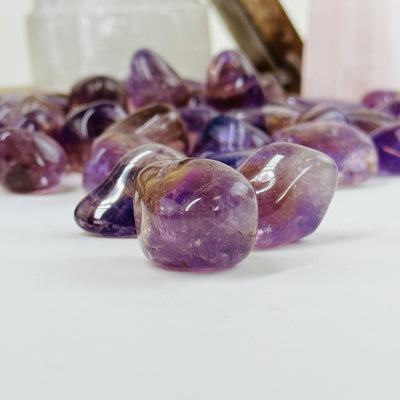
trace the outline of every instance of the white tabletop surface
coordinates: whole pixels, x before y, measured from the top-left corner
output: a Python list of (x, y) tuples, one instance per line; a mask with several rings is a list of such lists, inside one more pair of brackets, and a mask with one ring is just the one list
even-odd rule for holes
[(400, 267), (399, 254), (400, 224), (400, 177), (375, 178), (358, 188), (338, 191), (325, 219), (316, 233), (299, 243), (274, 250), (253, 252), (247, 260), (232, 270), (213, 274), (200, 274), (171, 272), (155, 267), (143, 256), (136, 239), (104, 239), (91, 236), (80, 230), (73, 220), (73, 209), (84, 193), (79, 187), (79, 176), (69, 176), (61, 189), (62, 193), (51, 195), (15, 195), (0, 190), (1, 248), (0, 278), (0, 398), (6, 400), (92, 400), (133, 400), (191, 400), (228, 399), (387, 400), (400, 398), (399, 372), (400, 362)]

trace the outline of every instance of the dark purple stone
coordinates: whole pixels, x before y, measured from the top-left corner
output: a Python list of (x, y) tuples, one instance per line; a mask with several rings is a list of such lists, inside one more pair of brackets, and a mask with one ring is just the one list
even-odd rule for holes
[(67, 152), (68, 158), (73, 170), (79, 172), (83, 171), (84, 166), (88, 159), (92, 143), (96, 137), (100, 136), (110, 125), (126, 116), (125, 112), (120, 106), (115, 103), (107, 102), (94, 103), (83, 108), (77, 109), (68, 115), (66, 122), (62, 129), (60, 134), (57, 139)]
[(205, 128), (199, 145), (196, 153), (200, 155), (205, 152), (211, 152), (218, 153), (239, 151), (258, 148), (266, 144), (271, 142), (270, 137), (254, 126), (247, 123), (228, 116), (219, 116), (210, 120), (210, 121)]
[(170, 66), (159, 55), (152, 51), (147, 49), (142, 49), (134, 54), (131, 64), (131, 73), (127, 80), (128, 96), (128, 108), (132, 113), (141, 107), (155, 103), (166, 103), (171, 104), (177, 107), (183, 107), (187, 105), (190, 99), (190, 91), (186, 84)]
[(325, 121), (343, 123), (350, 123), (345, 113), (341, 110), (335, 106), (329, 105), (322, 103), (323, 104), (318, 104), (312, 107), (305, 111), (297, 118), (296, 123), (310, 122), (317, 121)]
[(208, 72), (205, 89), (205, 95), (209, 105), (219, 110), (224, 111), (235, 109), (262, 106), (265, 102), (265, 97), (256, 72), (254, 68), (248, 59), (242, 52), (236, 51), (225, 51), (214, 58), (211, 63)]
[(78, 225), (83, 229), (91, 233), (99, 236), (114, 237), (136, 237), (136, 230), (134, 218), (133, 200), (134, 192), (133, 184), (139, 172), (146, 166), (156, 161), (177, 159), (184, 158), (184, 155), (168, 147), (158, 144), (149, 144), (138, 147), (126, 154), (115, 166), (107, 178), (95, 189), (80, 202), (75, 211), (75, 219)]
[(179, 112), (171, 106), (165, 105), (153, 105), (142, 109), (122, 120), (112, 125), (99, 137), (95, 141), (92, 146), (89, 158), (84, 171), (84, 185), (87, 190), (92, 190), (103, 181), (120, 158), (129, 151), (141, 145), (155, 142), (166, 145), (178, 151), (186, 152), (188, 145), (188, 139), (184, 124), (180, 117)]
[(400, 124), (398, 124), (375, 131), (371, 137), (375, 144), (378, 150), (379, 160), (379, 168), (381, 172), (391, 174), (400, 174)]
[(2, 185), (9, 190), (14, 192), (23, 193), (45, 191), (52, 189), (59, 183), (67, 167), (67, 160), (65, 152), (57, 142), (43, 133), (12, 129), (0, 130), (0, 180)]
[(366, 94), (362, 100), (362, 104), (369, 108), (375, 108), (383, 106), (397, 99), (400, 99), (400, 92), (391, 90), (376, 90)]
[(167, 268), (185, 271), (215, 271), (232, 267), (245, 259), (253, 248), (257, 225), (257, 202), (253, 188), (244, 176), (228, 166), (213, 160), (199, 159), (187, 159), (179, 161), (164, 161), (152, 164), (142, 170), (135, 182), (135, 218), (139, 242), (144, 252), (149, 259)]
[(379, 110), (390, 115), (395, 119), (399, 119), (400, 115), (400, 98), (398, 99), (393, 101), (382, 106), (378, 107)]
[(274, 143), (263, 147), (251, 155), (238, 169), (251, 183), (256, 193), (258, 202), (258, 227), (255, 248), (264, 249), (278, 246), (296, 241), (314, 232), (321, 222), (334, 195), (338, 178), (338, 172), (334, 161), (326, 155), (317, 151), (291, 143)]
[(351, 124), (362, 130), (368, 134), (378, 129), (382, 128), (386, 126), (392, 125), (397, 122), (391, 115), (385, 112), (373, 109), (366, 109), (364, 110), (351, 110), (346, 112), (350, 124)]
[(201, 158), (206, 158), (218, 161), (223, 163), (235, 169), (236, 169), (251, 155), (257, 150), (251, 148), (250, 150), (246, 150), (234, 152), (214, 153), (208, 152), (201, 154)]
[(122, 107), (125, 108), (126, 104), (126, 92), (124, 86), (117, 80), (110, 77), (98, 75), (100, 76), (92, 76), (81, 80), (74, 85), (70, 94), (70, 104), (72, 108), (86, 104), (101, 101), (111, 101), (117, 103)]
[(355, 127), (348, 125), (330, 122), (311, 122), (291, 126), (274, 133), (273, 138), (275, 142), (289, 142), (298, 144), (318, 150), (328, 155), (336, 162), (339, 172), (339, 185), (355, 185), (359, 184), (375, 174), (377, 170), (377, 153), (374, 144), (369, 136), (359, 129)]

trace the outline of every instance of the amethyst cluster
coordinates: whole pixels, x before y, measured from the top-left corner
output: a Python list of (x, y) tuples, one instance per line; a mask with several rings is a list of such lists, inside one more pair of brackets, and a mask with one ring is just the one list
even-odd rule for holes
[(144, 48), (133, 55), (128, 78), (122, 82), (106, 76), (93, 76), (76, 83), (69, 94), (38, 94), (0, 98), (0, 181), (5, 188), (17, 192), (49, 191), (55, 188), (67, 171), (83, 173), (83, 185), (89, 193), (75, 209), (75, 219), (79, 226), (94, 235), (110, 237), (137, 237), (146, 255), (157, 264), (179, 270), (219, 270), (231, 267), (242, 261), (253, 248), (266, 249), (291, 243), (313, 233), (322, 221), (338, 186), (357, 186), (377, 173), (400, 174), (400, 92), (382, 90), (369, 93), (358, 104), (330, 99), (308, 99), (286, 94), (273, 74), (259, 74), (244, 54), (238, 51), (225, 51), (212, 59), (204, 83), (182, 78), (162, 57)]

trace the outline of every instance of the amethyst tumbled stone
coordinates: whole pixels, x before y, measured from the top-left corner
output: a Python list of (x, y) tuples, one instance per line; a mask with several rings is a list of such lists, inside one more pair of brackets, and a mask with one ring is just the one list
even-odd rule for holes
[(158, 144), (147, 144), (139, 147), (129, 152), (121, 159), (113, 169), (108, 177), (95, 189), (80, 202), (75, 211), (75, 219), (77, 223), (82, 229), (99, 236), (116, 237), (136, 237), (136, 230), (134, 218), (133, 200), (134, 182), (139, 172), (146, 166), (154, 162), (163, 160), (184, 158), (184, 155), (166, 146)]
[(86, 107), (77, 109), (69, 115), (66, 122), (57, 139), (66, 151), (73, 170), (79, 172), (83, 171), (84, 166), (89, 156), (91, 145), (95, 138), (102, 134), (105, 129), (115, 122), (125, 117), (126, 113), (120, 106), (112, 102), (91, 103)]
[(59, 183), (67, 167), (67, 160), (65, 152), (57, 142), (43, 133), (12, 129), (0, 130), (0, 181), (3, 186), (9, 190), (15, 192), (24, 193), (50, 190)]
[(372, 138), (378, 150), (379, 158), (379, 168), (382, 173), (393, 174), (400, 174), (400, 123), (395, 125), (378, 130), (373, 133)]
[(377, 171), (378, 161), (376, 149), (370, 137), (358, 128), (348, 125), (330, 122), (311, 122), (291, 126), (274, 133), (273, 138), (275, 142), (289, 142), (298, 144), (318, 150), (328, 155), (336, 162), (339, 172), (339, 185), (357, 185), (374, 175)]
[(205, 89), (205, 94), (208, 104), (217, 109), (223, 111), (239, 108), (260, 106), (265, 103), (265, 99), (263, 91), (255, 70), (248, 58), (242, 52), (236, 51), (225, 51), (214, 58), (211, 62), (208, 72)]
[(325, 154), (299, 145), (288, 143), (275, 143), (262, 147), (241, 164), (238, 170), (250, 181), (257, 195), (259, 220), (255, 248), (265, 249), (293, 242), (309, 235), (316, 230), (325, 214), (333, 196), (337, 185), (338, 173), (335, 162)]
[(150, 165), (141, 171), (135, 183), (135, 218), (139, 242), (146, 256), (158, 264), (172, 269), (198, 271), (212, 271), (225, 269), (233, 266), (245, 259), (253, 247), (257, 228), (257, 202), (253, 188), (244, 176), (233, 169), (217, 161), (202, 159), (186, 159), (179, 161), (164, 161)]
[(205, 152), (232, 152), (258, 148), (272, 141), (269, 136), (254, 126), (247, 123), (228, 116), (220, 116), (212, 119), (207, 125), (204, 130), (197, 149), (197, 154), (201, 156)]
[(397, 99), (400, 99), (400, 92), (391, 90), (375, 90), (366, 94), (362, 100), (362, 104), (369, 108), (374, 108), (383, 106)]
[(143, 49), (136, 52), (133, 57), (131, 64), (131, 71), (127, 81), (128, 95), (128, 107), (132, 112), (144, 106), (154, 103), (167, 103), (172, 104), (178, 107), (183, 107), (187, 105), (190, 99), (190, 91), (184, 80), (179, 77), (177, 73), (173, 70), (161, 56), (150, 50)]

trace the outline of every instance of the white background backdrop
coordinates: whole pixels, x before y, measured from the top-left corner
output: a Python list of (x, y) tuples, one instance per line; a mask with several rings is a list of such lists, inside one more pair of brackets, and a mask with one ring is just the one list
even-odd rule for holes
[[(0, 69), (0, 87), (29, 86), (32, 84), (25, 28), (25, 19), (34, 6), (34, 0), (0, 0), (0, 54), (1, 58)], [(211, 1), (203, 0), (208, 4), (210, 11), (210, 22), (213, 53), (236, 46), (229, 33), (222, 23), (219, 17), (211, 5)], [(286, 7), (288, 13), (292, 18), (300, 34), (306, 36), (308, 9), (310, 0), (283, 0), (282, 2)]]

